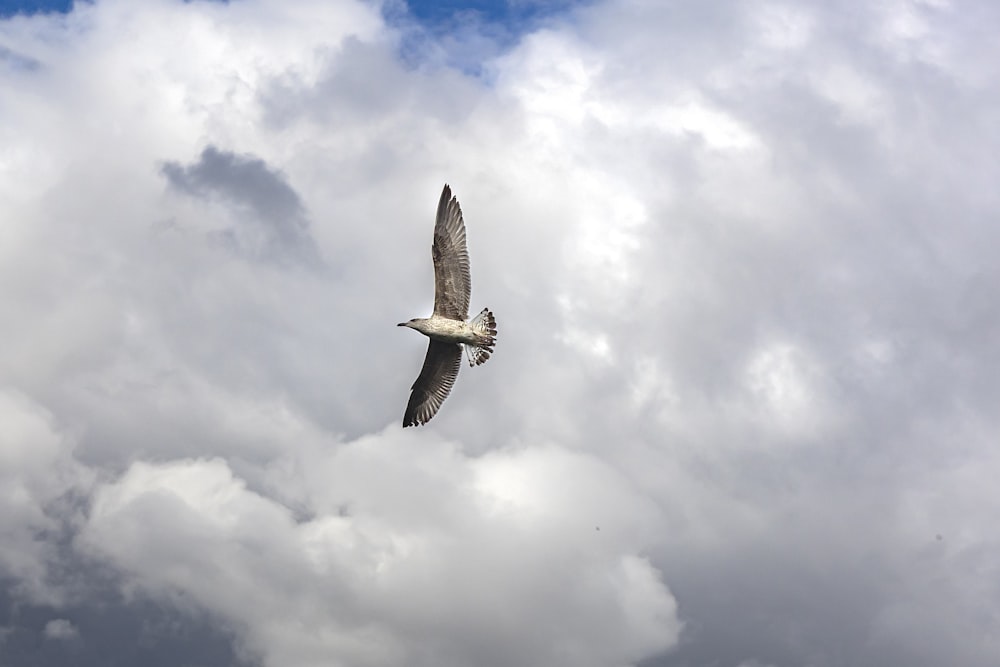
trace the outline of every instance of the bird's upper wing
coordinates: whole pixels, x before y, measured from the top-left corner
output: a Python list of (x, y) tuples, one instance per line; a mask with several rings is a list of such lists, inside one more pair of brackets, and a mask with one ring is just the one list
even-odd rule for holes
[(461, 363), (461, 348), (459, 344), (442, 342), (431, 338), (422, 369), (412, 387), (411, 395), (404, 414), (403, 427), (425, 424), (433, 417), (449, 394), (458, 374)]
[(451, 319), (460, 320), (467, 320), (471, 289), (470, 266), (466, 241), (466, 231), (460, 206), (456, 198), (452, 196), (450, 188), (446, 183), (441, 196), (437, 212), (432, 253), (435, 272), (435, 291), (434, 314)]

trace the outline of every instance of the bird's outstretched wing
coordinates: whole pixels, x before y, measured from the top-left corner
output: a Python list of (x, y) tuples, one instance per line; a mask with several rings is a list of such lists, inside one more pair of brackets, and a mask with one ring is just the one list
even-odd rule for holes
[(425, 424), (433, 417), (449, 394), (458, 374), (461, 363), (461, 348), (459, 344), (442, 342), (431, 338), (422, 369), (412, 387), (411, 395), (404, 414), (403, 427)]
[(470, 266), (466, 241), (466, 232), (461, 209), (457, 199), (453, 197), (449, 185), (445, 184), (437, 211), (432, 254), (435, 272), (435, 290), (434, 315), (457, 320), (467, 320), (471, 289)]

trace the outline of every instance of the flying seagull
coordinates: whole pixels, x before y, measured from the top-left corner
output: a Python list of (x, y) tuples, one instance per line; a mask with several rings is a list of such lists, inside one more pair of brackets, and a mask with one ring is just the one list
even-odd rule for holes
[(470, 266), (466, 242), (466, 232), (460, 205), (451, 192), (449, 185), (445, 184), (438, 206), (432, 248), (432, 255), (435, 273), (435, 296), (433, 313), (430, 318), (417, 318), (398, 324), (418, 331), (431, 338), (421, 372), (412, 386), (411, 395), (404, 414), (403, 427), (420, 425), (429, 421), (436, 413), (448, 395), (455, 381), (461, 365), (462, 347), (466, 352), (471, 367), (482, 364), (489, 358), (494, 347), (497, 330), (494, 317), (487, 307), (473, 319), (467, 320), (471, 289)]

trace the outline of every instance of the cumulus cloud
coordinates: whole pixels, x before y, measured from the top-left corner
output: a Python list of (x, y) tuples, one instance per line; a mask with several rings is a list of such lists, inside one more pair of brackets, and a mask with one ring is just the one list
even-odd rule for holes
[(51, 586), (49, 568), (56, 559), (57, 545), (74, 523), (81, 520), (72, 497), (85, 493), (94, 476), (74, 459), (72, 440), (58, 430), (51, 413), (22, 393), (8, 388), (0, 392), (0, 414), (3, 420), (3, 428), (0, 432), (0, 486), (0, 572), (13, 583), (19, 594), (31, 602), (59, 602), (61, 592)]
[[(996, 261), (997, 47), (981, 27), (997, 22), (991, 3), (682, 3), (586, 2), (498, 31), (486, 17), (425, 27), (397, 3), (97, 1), (63, 14), (0, 19), (0, 207), (0, 369), (1, 605), (6, 611), (0, 659), (45, 664), (104, 664), (124, 646), (121, 629), (152, 638), (144, 664), (175, 654), (193, 663), (287, 665), (941, 665), (993, 666), (1000, 657), (995, 530), (1000, 342)], [(473, 307), (494, 310), (502, 337), (490, 363), (464, 374), (440, 414), (424, 429), (397, 427), (425, 343), (392, 325), (432, 307), (431, 228), (436, 197), (447, 180), (464, 205), (473, 267)]]
[(91, 551), (107, 557), (144, 585), (165, 595), (181, 594), (248, 629), (247, 642), (269, 664), (355, 664), (391, 664), (405, 658), (410, 664), (570, 664), (591, 665), (626, 664), (671, 645), (679, 632), (675, 603), (654, 566), (637, 552), (655, 523), (656, 509), (630, 490), (626, 480), (599, 460), (551, 447), (498, 452), (470, 461), (452, 443), (428, 441), (418, 450), (394, 428), (328, 453), (306, 453), (310, 470), (300, 478), (310, 499), (308, 518), (298, 518), (285, 505), (249, 488), (221, 459), (134, 464), (121, 479), (98, 490), (83, 541)]

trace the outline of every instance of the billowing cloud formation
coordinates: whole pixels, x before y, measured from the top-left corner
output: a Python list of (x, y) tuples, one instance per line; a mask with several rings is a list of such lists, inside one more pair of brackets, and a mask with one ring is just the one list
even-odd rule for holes
[(74, 493), (83, 493), (93, 476), (72, 458), (72, 442), (56, 429), (50, 413), (22, 393), (6, 390), (0, 393), (0, 413), (3, 417), (3, 428), (0, 432), (0, 486), (3, 490), (0, 496), (0, 570), (13, 584), (19, 594), (31, 602), (59, 602), (62, 596), (50, 587), (48, 568), (56, 559), (57, 544), (66, 528), (76, 517), (71, 500)]
[[(634, 661), (676, 639), (675, 603), (648, 560), (632, 551), (655, 525), (655, 510), (629, 490), (627, 481), (596, 460), (554, 448), (506, 451), (470, 461), (446, 443), (425, 442), (418, 451), (398, 432), (361, 439), (332, 454), (299, 451), (294, 461), (308, 463), (308, 472), (299, 478), (315, 515), (297, 519), (288, 508), (251, 489), (221, 460), (188, 460), (159, 465), (136, 463), (120, 480), (97, 493), (84, 542), (156, 591), (180, 592), (248, 629), (247, 641), (269, 664), (326, 665), (332, 656), (344, 664), (485, 664), (615, 664)], [(603, 531), (594, 529), (602, 517), (611, 519)]]
[[(212, 627), (210, 637), (151, 632), (165, 655), (265, 665), (845, 665), (995, 665), (1000, 657), (997, 516), (998, 342), (996, 107), (998, 48), (982, 29), (998, 19), (991, 3), (900, 2), (832, 8), (824, 3), (587, 3), (495, 40), (485, 24), (464, 24), (449, 38), (365, 3), (102, 1), (61, 16), (14, 17), (0, 22), (0, 203), (2, 517), (0, 571), (10, 605), (46, 610), (34, 626), (12, 612), (3, 617), (8, 637), (44, 636), (52, 665), (115, 654), (95, 618), (115, 619), (109, 605)], [(432, 209), (446, 180), (464, 204), (473, 268), (473, 305), (496, 312), (501, 339), (491, 363), (463, 374), (454, 394), (429, 427), (403, 432), (397, 425), (424, 343), (392, 325), (430, 310)]]

